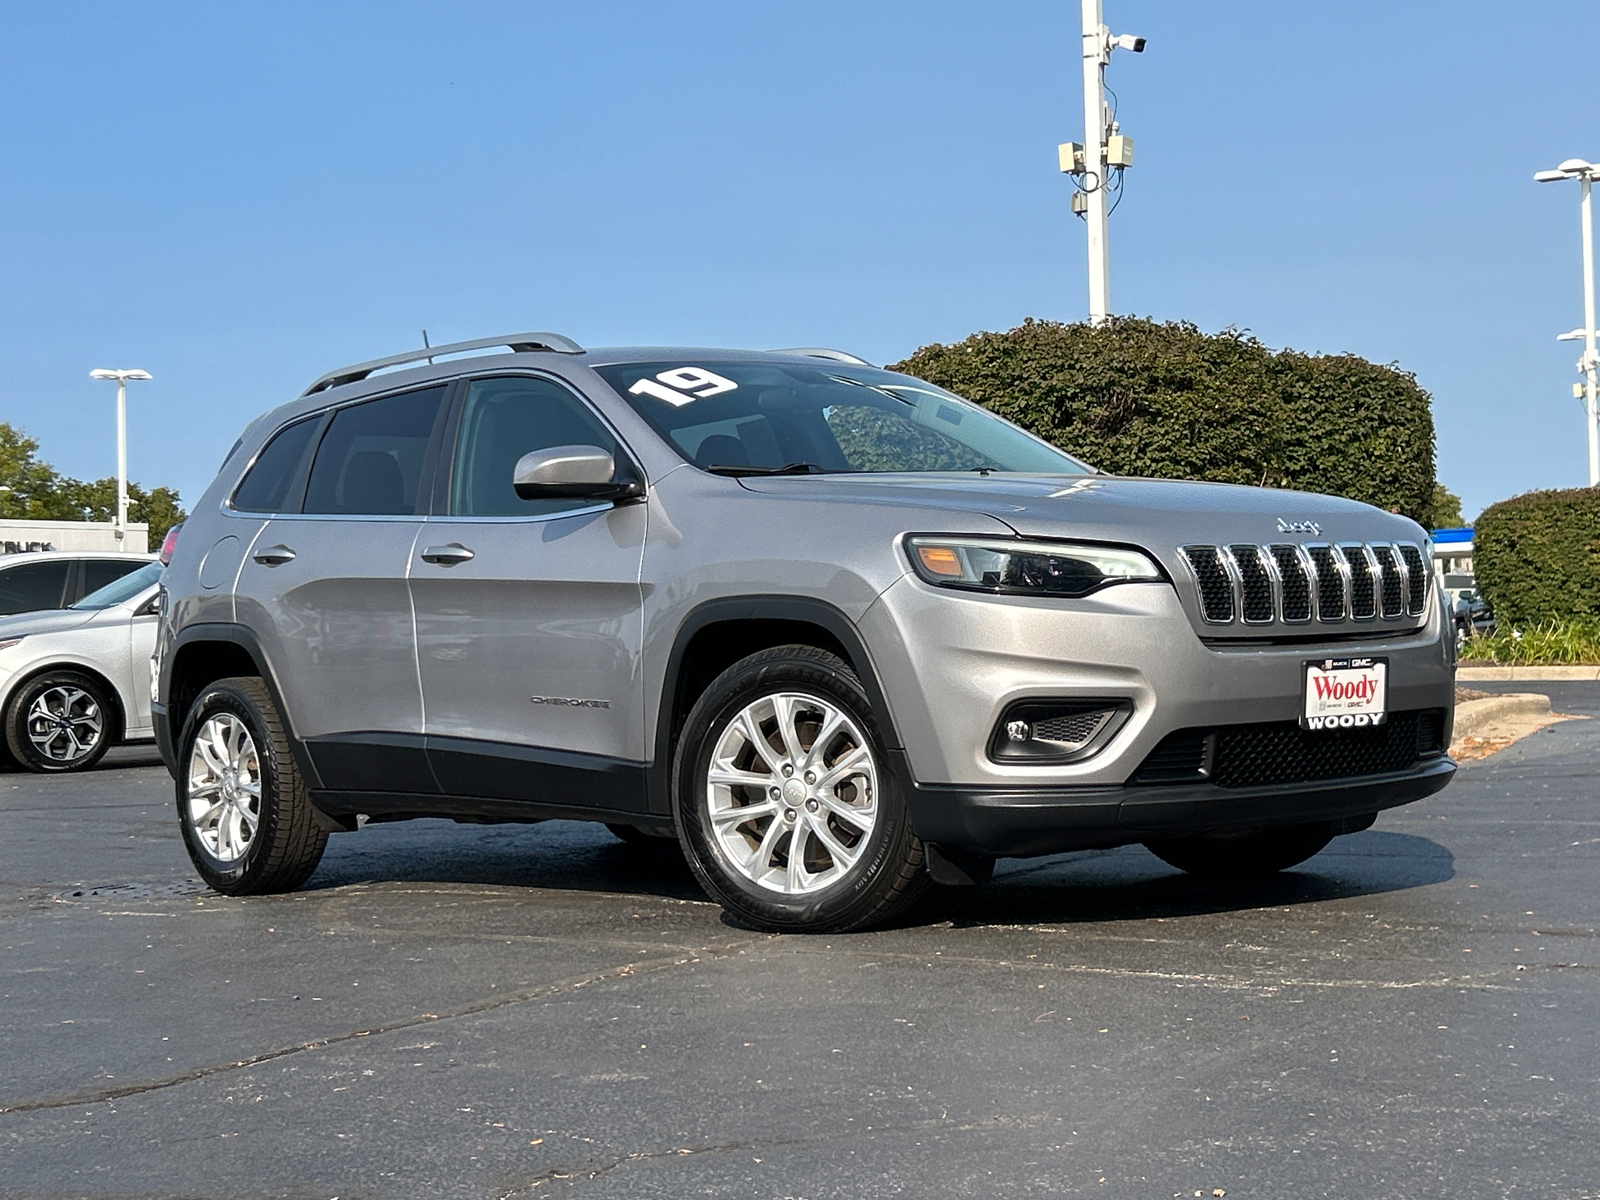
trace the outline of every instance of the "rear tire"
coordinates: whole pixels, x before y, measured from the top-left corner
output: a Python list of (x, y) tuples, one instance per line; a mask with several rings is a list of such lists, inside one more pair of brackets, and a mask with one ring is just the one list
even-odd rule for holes
[(33, 678), (15, 692), (5, 713), (5, 739), (12, 756), (25, 768), (36, 773), (61, 773), (89, 769), (100, 761), (118, 735), (118, 712), (104, 684), (88, 675), (72, 670), (49, 670)]
[(176, 796), (184, 844), (201, 878), (216, 891), (233, 896), (295, 891), (313, 873), (323, 853), (328, 835), (317, 820), (291, 750), (284, 724), (264, 684), (256, 677), (220, 679), (207, 687), (190, 710), (179, 745)]
[(772, 932), (840, 933), (884, 922), (907, 908), (928, 886), (923, 846), (915, 834), (860, 681), (841, 658), (815, 647), (792, 645), (762, 651), (735, 663), (714, 680), (691, 709), (675, 751), (673, 804), (684, 854), (701, 885), (741, 924)]
[(1304, 824), (1271, 828), (1232, 838), (1200, 835), (1145, 842), (1147, 849), (1173, 867), (1206, 879), (1222, 881), (1265, 877), (1304, 862), (1325, 848), (1336, 834), (1331, 822), (1315, 822)]

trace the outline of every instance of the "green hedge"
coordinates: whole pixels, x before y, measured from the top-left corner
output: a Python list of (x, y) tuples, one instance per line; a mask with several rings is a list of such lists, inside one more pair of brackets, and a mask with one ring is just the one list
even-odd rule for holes
[(927, 345), (893, 366), (975, 400), (1100, 468), (1121, 474), (1200, 479), (1288, 488), (1347, 496), (1403, 513), (1426, 525), (1431, 522), (1434, 493), (1434, 433), (1429, 396), (1407, 372), (1347, 355), (1312, 356), (1289, 350), (1274, 353), (1248, 334), (1232, 330), (1209, 336), (1191, 324), (1122, 317), (1098, 327), (1030, 320), (1006, 333), (977, 333), (956, 345)]
[(1501, 627), (1600, 615), (1600, 488), (1530, 492), (1489, 506), (1474, 523), (1473, 555), (1477, 585), (1490, 603)]

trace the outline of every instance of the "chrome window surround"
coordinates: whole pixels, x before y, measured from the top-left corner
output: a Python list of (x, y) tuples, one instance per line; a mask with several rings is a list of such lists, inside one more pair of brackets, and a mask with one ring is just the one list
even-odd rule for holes
[[(1235, 553), (1246, 548), (1241, 544), (1191, 544), (1178, 547), (1178, 555), (1198, 593), (1201, 586), (1201, 571), (1195, 563), (1204, 557), (1224, 574), (1231, 587), (1232, 601), (1227, 618), (1213, 617), (1202, 601), (1198, 608), (1205, 624), (1219, 626), (1243, 623), (1258, 626), (1273, 624), (1295, 625), (1410, 620), (1423, 617), (1432, 598), (1431, 573), (1427, 566), (1430, 558), (1422, 548), (1411, 542), (1339, 543), (1306, 543), (1291, 547), (1310, 594), (1310, 616), (1291, 620), (1284, 616), (1284, 581), (1282, 568), (1273, 550), (1290, 544), (1277, 543), (1248, 546), (1272, 583), (1273, 614), (1270, 620), (1249, 620), (1244, 617), (1244, 575)], [(1323, 616), (1320, 592), (1321, 577), (1311, 549), (1327, 550), (1337, 573), (1343, 598), (1342, 611)], [(1351, 562), (1357, 556), (1366, 567), (1372, 583), (1372, 611), (1355, 614)], [(1403, 600), (1400, 613), (1384, 614), (1384, 584), (1391, 565), (1398, 579)], [(1426, 577), (1419, 604), (1414, 604), (1410, 565), (1403, 549), (1414, 550)], [(1379, 548), (1389, 551), (1383, 556), (1374, 551)]]

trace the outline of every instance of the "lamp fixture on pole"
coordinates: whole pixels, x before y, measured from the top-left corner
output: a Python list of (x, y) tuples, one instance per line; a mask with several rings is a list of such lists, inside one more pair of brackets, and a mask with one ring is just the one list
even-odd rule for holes
[(128, 380), (150, 380), (153, 376), (141, 369), (95, 369), (90, 372), (91, 379), (100, 380), (115, 380), (118, 386), (117, 399), (117, 508), (114, 534), (120, 549), (126, 550), (127, 508), (126, 413), (126, 384)]
[(1596, 349), (1596, 330), (1591, 189), (1592, 182), (1600, 172), (1600, 165), (1574, 158), (1563, 161), (1553, 170), (1536, 172), (1534, 180), (1543, 183), (1576, 178), (1580, 183), (1580, 205), (1584, 302), (1584, 323), (1582, 328), (1559, 336), (1557, 340), (1584, 340), (1584, 351), (1576, 366), (1586, 381), (1581, 387), (1585, 404), (1589, 461), (1589, 486), (1600, 486), (1600, 417), (1597, 413), (1597, 372), (1600, 362)]

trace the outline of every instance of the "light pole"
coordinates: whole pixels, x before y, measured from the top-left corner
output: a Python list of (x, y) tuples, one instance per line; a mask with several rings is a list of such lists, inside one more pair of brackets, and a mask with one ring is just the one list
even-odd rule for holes
[(1584, 324), (1582, 329), (1560, 336), (1560, 340), (1574, 340), (1577, 335), (1584, 341), (1584, 352), (1577, 365), (1584, 378), (1585, 404), (1589, 459), (1589, 483), (1591, 487), (1600, 485), (1600, 417), (1597, 413), (1597, 369), (1600, 365), (1596, 344), (1591, 184), (1600, 171), (1600, 166), (1575, 157), (1564, 161), (1553, 170), (1536, 172), (1534, 179), (1541, 183), (1576, 178), (1580, 183), (1580, 193), (1583, 285), (1584, 291)]
[(118, 386), (117, 399), (117, 506), (115, 536), (119, 543), (119, 549), (126, 549), (127, 508), (126, 413), (126, 381), (131, 380), (150, 380), (153, 376), (141, 369), (95, 369), (90, 372), (91, 379), (100, 380), (115, 380)]
[(1109, 317), (1108, 183), (1111, 171), (1132, 165), (1133, 139), (1121, 136), (1105, 107), (1104, 71), (1113, 49), (1119, 48), (1142, 53), (1146, 39), (1130, 35), (1112, 35), (1103, 21), (1103, 0), (1082, 0), (1082, 71), (1085, 117), (1085, 141), (1081, 146), (1069, 142), (1058, 147), (1062, 172), (1082, 177), (1073, 200), (1073, 211), (1085, 217), (1087, 228), (1090, 323), (1098, 326)]

